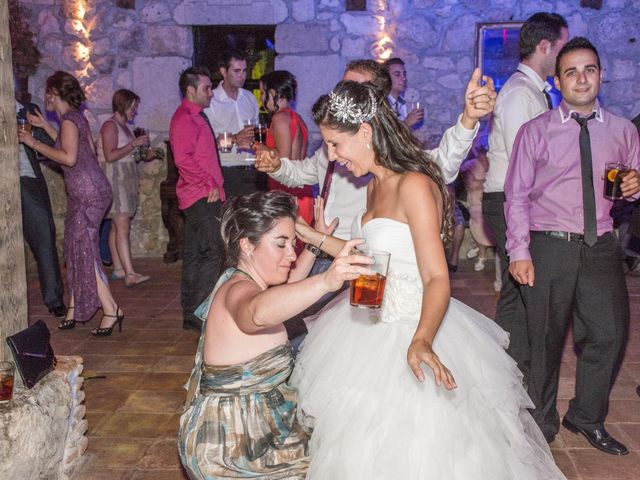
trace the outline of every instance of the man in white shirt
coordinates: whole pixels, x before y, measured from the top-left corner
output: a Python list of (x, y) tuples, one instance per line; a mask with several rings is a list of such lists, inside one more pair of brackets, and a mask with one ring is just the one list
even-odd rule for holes
[(405, 123), (409, 128), (413, 128), (420, 124), (424, 118), (424, 109), (420, 108), (415, 108), (409, 111), (407, 103), (404, 97), (404, 93), (407, 87), (407, 73), (405, 67), (405, 63), (401, 58), (395, 57), (385, 61), (383, 65), (389, 74), (391, 81), (391, 88), (387, 98), (391, 107), (396, 113), (399, 119)]
[[(336, 162), (329, 162), (323, 146), (310, 157), (300, 161), (292, 161), (286, 158), (279, 158), (274, 150), (264, 150), (257, 155), (256, 168), (267, 173), (279, 182), (292, 187), (316, 184), (324, 187), (326, 174), (330, 164), (333, 172), (325, 206), (325, 219), (328, 223), (336, 217), (340, 221), (334, 235), (343, 239), (351, 239), (351, 225), (354, 219), (366, 206), (366, 186), (370, 179), (369, 176), (357, 178)], [(468, 85), (465, 97), (465, 109), (455, 125), (445, 132), (438, 148), (429, 152), (442, 170), (445, 182), (449, 183), (456, 178), (460, 166), (467, 154), (478, 129), (478, 119), (492, 111), (495, 100), (495, 93), (491, 79), (485, 77), (486, 85), (479, 88), (480, 72), (476, 70)], [(389, 90), (390, 80), (388, 74), (381, 65), (372, 60), (355, 60), (348, 64), (343, 79), (361, 82), (369, 81), (386, 94)]]
[(504, 214), (504, 183), (515, 138), (521, 126), (525, 123), (552, 108), (552, 104), (548, 92), (551, 88), (546, 79), (554, 74), (557, 54), (568, 40), (567, 21), (556, 13), (537, 12), (527, 19), (520, 30), (519, 43), (520, 62), (516, 71), (505, 83), (498, 96), (491, 124), (488, 155), (489, 165), (485, 183), (482, 207), (485, 221), (493, 233), (502, 268), (502, 287), (496, 313), (495, 321), (510, 334), (509, 354), (516, 360), (526, 379), (528, 374), (529, 354), (529, 344), (524, 305), (518, 286), (508, 271), (509, 262), (505, 248), (506, 236), (506, 224)]
[(259, 111), (256, 97), (249, 91), (242, 88), (246, 82), (247, 72), (247, 62), (243, 53), (236, 50), (230, 50), (222, 53), (219, 65), (219, 71), (223, 79), (214, 90), (212, 99), (209, 107), (204, 109), (216, 134), (227, 132), (235, 135), (244, 130), (246, 120), (257, 120)]

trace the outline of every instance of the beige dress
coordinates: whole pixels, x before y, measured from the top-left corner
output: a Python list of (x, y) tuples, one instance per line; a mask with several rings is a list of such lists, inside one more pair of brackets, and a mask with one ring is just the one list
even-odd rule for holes
[[(107, 162), (104, 155), (101, 135), (99, 134), (97, 144), (97, 154), (99, 163), (105, 174), (112, 188), (113, 202), (106, 218), (112, 218), (116, 215), (122, 214), (133, 218), (137, 208), (139, 179), (138, 178), (137, 166), (134, 158), (133, 151), (124, 157), (114, 162)], [(133, 139), (132, 135), (124, 129), (111, 117), (107, 122), (113, 122), (116, 126), (118, 130), (118, 142), (117, 147), (120, 148), (130, 143)]]

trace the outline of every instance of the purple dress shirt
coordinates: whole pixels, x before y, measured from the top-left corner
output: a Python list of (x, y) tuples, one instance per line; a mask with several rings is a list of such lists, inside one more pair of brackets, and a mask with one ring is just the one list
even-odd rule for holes
[[(530, 231), (560, 231), (584, 234), (581, 165), (579, 143), (580, 126), (571, 116), (572, 112), (564, 100), (557, 109), (547, 112), (528, 122), (521, 127), (516, 138), (507, 173), (505, 185), (505, 215), (507, 226), (507, 240), (506, 247), (511, 261), (532, 259), (529, 252)], [(597, 116), (588, 123), (591, 142), (594, 190), (596, 203), (597, 233), (601, 235), (612, 230), (613, 222), (609, 213), (613, 203), (603, 197), (603, 180), (606, 163), (618, 161), (629, 165), (634, 169), (640, 169), (640, 144), (637, 130), (629, 120), (617, 116), (603, 109), (596, 100), (594, 110)]]

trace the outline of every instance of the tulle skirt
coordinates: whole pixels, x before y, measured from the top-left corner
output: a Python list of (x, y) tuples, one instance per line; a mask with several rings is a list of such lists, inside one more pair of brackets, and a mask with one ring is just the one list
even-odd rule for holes
[[(522, 385), (522, 376), (515, 363), (505, 352), (509, 336), (490, 319), (453, 298), (434, 342), (434, 350), (454, 375), (458, 388), (452, 391), (436, 386), (431, 370), (425, 366), (426, 380), (422, 384), (415, 378), (406, 361), (406, 354), (419, 318), (420, 291), (411, 292), (407, 282), (394, 282), (403, 292), (395, 292), (393, 281), (387, 285), (384, 311), (360, 310), (349, 305), (348, 291), (336, 298), (320, 315), (302, 346), (291, 381), (299, 390), (299, 418), (314, 430), (310, 441), (311, 465), (306, 479), (346, 479), (521, 480), (562, 479), (545, 439), (527, 410), (533, 406)], [(403, 301), (392, 302), (395, 295)]]

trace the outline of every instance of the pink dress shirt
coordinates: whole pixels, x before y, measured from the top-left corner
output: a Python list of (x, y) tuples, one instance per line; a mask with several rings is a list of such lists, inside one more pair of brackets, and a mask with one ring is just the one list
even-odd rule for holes
[[(529, 251), (530, 231), (560, 231), (584, 234), (581, 169), (579, 142), (580, 125), (571, 117), (572, 112), (563, 100), (558, 108), (542, 114), (521, 127), (516, 138), (507, 173), (505, 185), (505, 215), (507, 226), (507, 240), (506, 247), (511, 261), (531, 259)], [(591, 142), (594, 190), (596, 204), (597, 234), (601, 235), (613, 229), (613, 222), (609, 213), (613, 203), (603, 197), (603, 180), (606, 163), (619, 161), (636, 170), (640, 168), (640, 144), (636, 128), (630, 121), (604, 110), (596, 100), (594, 110), (597, 116), (588, 123)]]
[(226, 199), (223, 184), (223, 178), (214, 138), (210, 126), (200, 114), (203, 108), (192, 102), (184, 99), (171, 119), (169, 135), (175, 162), (179, 172), (179, 177), (176, 188), (179, 208), (183, 210), (189, 207), (202, 198), (206, 198), (214, 188), (218, 189), (220, 196), (220, 202)]

